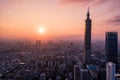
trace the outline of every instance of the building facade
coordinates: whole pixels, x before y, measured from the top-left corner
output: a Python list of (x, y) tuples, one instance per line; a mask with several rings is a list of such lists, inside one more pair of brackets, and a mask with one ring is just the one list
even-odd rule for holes
[(111, 62), (108, 62), (106, 65), (106, 80), (115, 80), (115, 64)]
[(83, 60), (85, 65), (88, 64), (92, 63), (91, 62), (91, 24), (92, 20), (90, 18), (89, 8), (88, 7), (87, 18), (85, 21), (86, 22), (85, 27), (85, 38), (84, 42), (85, 40), (84, 46), (85, 44), (84, 56), (84, 60)]
[(106, 62), (112, 62), (116, 64), (116, 68), (117, 70), (118, 56), (118, 33), (116, 32), (106, 32), (106, 37), (105, 48), (106, 58)]

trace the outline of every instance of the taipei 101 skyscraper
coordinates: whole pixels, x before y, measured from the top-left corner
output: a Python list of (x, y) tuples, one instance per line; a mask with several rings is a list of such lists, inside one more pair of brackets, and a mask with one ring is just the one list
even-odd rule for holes
[(90, 18), (89, 8), (88, 7), (87, 18), (85, 21), (86, 25), (85, 23), (85, 37), (84, 42), (85, 40), (84, 44), (85, 48), (84, 46), (84, 57), (83, 61), (85, 62), (82, 62), (86, 65), (91, 63), (91, 24), (92, 20)]

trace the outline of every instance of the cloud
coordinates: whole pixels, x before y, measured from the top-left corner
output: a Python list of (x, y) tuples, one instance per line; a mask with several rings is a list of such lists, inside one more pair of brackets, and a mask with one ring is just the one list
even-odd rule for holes
[(117, 2), (114, 4), (112, 4), (109, 10), (110, 11), (115, 11), (120, 9), (120, 0), (117, 4)]
[(79, 6), (83, 6), (81, 7), (86, 6), (87, 6), (91, 5), (95, 7), (99, 6), (100, 5), (106, 5), (106, 3), (108, 7), (107, 11), (112, 12), (119, 11), (120, 13), (120, 0), (60, 0), (60, 4), (64, 4), (62, 5), (66, 4), (64, 5), (69, 4), (73, 4)]
[(61, 3), (86, 3), (86, 4), (95, 0), (61, 0)]
[(91, 2), (98, 4), (102, 4), (108, 2), (116, 2), (116, 3), (120, 2), (120, 0), (60, 0), (62, 4), (63, 3), (86, 3), (87, 4)]
[(107, 3), (111, 3), (111, 5), (109, 6), (113, 6), (109, 8), (111, 8), (111, 10), (115, 10), (120, 7), (120, 0), (60, 0), (60, 3), (65, 4), (69, 3), (74, 4), (82, 4), (83, 7), (83, 5), (94, 4), (92, 5), (96, 6)]
[(106, 20), (106, 24), (108, 24), (112, 25), (110, 24), (115, 25), (120, 25), (120, 15), (116, 15), (118, 16), (115, 16), (111, 19), (107, 21)]
[(94, 1), (95, 0), (60, 0), (60, 3), (63, 4), (79, 4), (83, 6), (84, 5), (86, 5)]

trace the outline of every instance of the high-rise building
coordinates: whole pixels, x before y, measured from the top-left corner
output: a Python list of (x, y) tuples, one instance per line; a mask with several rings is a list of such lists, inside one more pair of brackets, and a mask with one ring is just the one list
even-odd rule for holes
[(80, 80), (80, 66), (78, 65), (74, 65), (74, 80)]
[(51, 41), (50, 40), (48, 44), (49, 48), (49, 49), (53, 47), (53, 42)]
[(85, 65), (88, 64), (92, 63), (91, 62), (91, 24), (92, 20), (90, 18), (89, 8), (88, 7), (87, 18), (85, 21), (86, 22), (85, 27), (85, 40), (83, 41), (85, 41), (84, 45), (85, 45), (84, 55), (84, 59), (83, 60)]
[(40, 46), (41, 44), (41, 40), (36, 40), (36, 46)]
[(111, 62), (108, 62), (106, 65), (106, 80), (115, 80), (115, 64)]
[(117, 69), (118, 55), (118, 33), (116, 32), (106, 32), (106, 40), (105, 44), (106, 44), (105, 48), (106, 58), (106, 62), (112, 62), (116, 64), (116, 69)]

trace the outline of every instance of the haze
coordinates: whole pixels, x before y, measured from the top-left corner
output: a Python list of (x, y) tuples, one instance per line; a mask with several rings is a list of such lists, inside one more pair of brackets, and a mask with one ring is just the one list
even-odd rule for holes
[[(120, 32), (120, 7), (120, 0), (74, 0), (0, 0), (0, 38), (15, 39), (25, 38), (30, 39), (49, 39), (55, 37), (57, 37), (58, 39), (59, 35), (61, 39), (66, 39), (70, 38), (79, 39), (83, 39), (84, 35), (85, 22), (87, 11), (88, 5), (90, 8), (90, 17), (92, 20), (92, 39), (104, 39), (106, 30), (107, 31), (116, 31)], [(45, 29), (45, 34), (43, 35), (39, 34), (38, 31), (39, 26), (43, 26)]]

